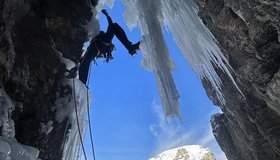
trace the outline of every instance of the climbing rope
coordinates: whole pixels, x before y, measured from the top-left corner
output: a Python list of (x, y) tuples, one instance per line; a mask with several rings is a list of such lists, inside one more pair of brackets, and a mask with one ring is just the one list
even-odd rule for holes
[[(82, 146), (82, 150), (84, 155), (85, 160), (87, 160), (87, 158), (85, 148), (83, 142), (80, 126), (79, 121), (78, 110), (77, 108), (76, 93), (75, 81), (73, 77), (73, 92), (75, 108), (76, 120), (77, 125), (78, 129), (79, 136), (80, 142)], [(87, 85), (86, 84), (87, 90), (87, 106), (88, 118), (90, 131), (90, 135), (92, 150), (94, 160), (96, 160), (96, 158), (94, 148), (92, 132), (90, 116), (89, 109), (89, 94), (88, 90), (89, 78), (88, 78)], [(53, 48), (56, 52), (60, 52), (55, 48), (55, 44), (53, 39), (50, 35), (51, 43), (53, 44)], [(82, 64), (84, 60), (84, 59), (88, 53), (87, 50), (83, 58), (81, 59), (80, 64)], [(91, 67), (91, 62), (90, 64), (90, 70), (87, 76), (90, 77)], [(95, 43), (95, 47), (97, 48), (98, 54), (100, 54), (100, 50), (97, 47)], [(66, 128), (67, 130), (68, 123), (67, 123), (63, 138), (66, 134)], [(62, 147), (61, 145), (61, 148), (64, 148), (65, 143), (64, 142)], [(78, 65), (77, 71), (78, 71), (80, 66)]]
[[(91, 123), (91, 119), (89, 109), (89, 92), (87, 88), (87, 112), (89, 124), (89, 129), (90, 135), (91, 145), (92, 149), (93, 159), (96, 160), (94, 145), (93, 141), (93, 137)], [(89, 71), (88, 76), (87, 84), (86, 85), (88, 89), (90, 78), (91, 68), (91, 64), (93, 63), (90, 63)]]
[[(92, 152), (93, 156), (93, 160), (96, 160), (94, 145), (93, 141), (93, 137), (91, 123), (91, 119), (89, 111), (89, 90), (88, 92), (89, 87), (87, 86), (89, 86), (89, 82), (91, 70), (91, 64), (90, 62), (90, 66), (89, 68), (87, 84), (86, 83), (87, 91), (87, 114), (89, 123), (87, 124), (89, 124), (89, 128), (91, 144)], [(84, 146), (82, 137), (79, 123), (78, 114), (77, 106), (76, 101), (76, 97), (75, 84), (74, 77), (73, 79), (73, 92), (74, 96), (75, 106), (76, 119), (78, 128), (79, 136), (82, 147), (83, 152), (85, 159), (86, 160), (87, 160), (86, 151), (85, 153), (85, 148)]]
[(75, 107), (74, 106), (75, 110), (76, 116), (76, 121), (78, 128), (79, 138), (81, 143), (84, 156), (85, 160), (87, 160), (86, 151), (85, 153), (85, 148), (84, 146), (82, 137), (80, 127), (78, 116), (77, 104), (76, 100), (75, 85), (75, 81), (73, 77), (73, 89), (74, 99), (75, 103), (74, 101)]

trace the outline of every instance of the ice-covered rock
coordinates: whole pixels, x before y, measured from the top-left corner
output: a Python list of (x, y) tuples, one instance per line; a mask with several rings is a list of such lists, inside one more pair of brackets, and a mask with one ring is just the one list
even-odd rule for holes
[(15, 133), (14, 122), (11, 118), (11, 114), (15, 107), (15, 104), (11, 99), (6, 93), (3, 89), (0, 88), (0, 127), (2, 127), (2, 136), (7, 137), (14, 137)]
[(15, 141), (5, 137), (0, 136), (0, 159), (3, 160), (37, 160), (39, 154), (39, 150), (33, 147), (29, 146), (23, 145)]
[[(66, 136), (63, 142), (63, 155), (62, 159), (65, 160), (73, 159), (78, 158), (80, 150), (81, 144), (81, 140), (79, 136), (78, 126), (76, 118), (78, 118), (82, 139), (83, 140), (85, 135), (88, 123), (86, 119), (88, 104), (86, 103), (90, 103), (91, 96), (89, 92), (89, 97), (87, 97), (87, 88), (80, 80), (76, 79), (65, 79), (60, 83), (71, 88), (71, 94), (66, 94), (66, 97), (59, 95), (57, 99), (56, 106), (53, 107), (54, 111), (56, 111), (56, 121), (61, 122), (66, 116), (69, 120), (69, 124), (71, 125), (71, 129), (65, 132)], [(77, 111), (78, 117), (76, 115), (75, 107), (77, 107)]]
[(198, 145), (186, 145), (188, 146), (184, 146), (168, 150), (161, 153), (155, 157), (148, 159), (151, 160), (215, 160), (215, 158), (214, 156), (209, 149)]

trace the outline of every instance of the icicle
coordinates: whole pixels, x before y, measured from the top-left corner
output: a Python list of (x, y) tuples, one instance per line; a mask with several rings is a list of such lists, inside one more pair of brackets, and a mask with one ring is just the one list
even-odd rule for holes
[[(159, 64), (165, 63), (172, 68), (171, 60), (164, 58), (165, 61), (158, 57), (168, 57), (160, 50), (157, 48), (166, 48), (162, 34), (161, 25), (166, 25), (171, 32), (178, 47), (197, 75), (201, 80), (205, 78), (210, 82), (215, 91), (218, 98), (222, 104), (226, 104), (221, 88), (222, 82), (215, 69), (216, 66), (226, 73), (241, 94), (243, 95), (232, 76), (230, 72), (230, 66), (227, 60), (223, 55), (214, 37), (197, 15), (198, 7), (190, 0), (163, 0), (165, 1), (156, 0), (152, 1), (148, 0), (122, 0), (126, 6), (126, 10), (125, 17), (128, 27), (133, 28), (137, 26), (141, 29), (144, 39), (141, 48), (143, 52), (144, 60), (143, 65), (150, 70), (154, 71), (157, 79), (163, 105), (165, 105), (165, 101), (172, 100), (173, 97), (164, 96), (166, 89), (167, 91), (170, 86), (174, 91), (175, 85), (169, 86), (164, 82), (166, 79), (158, 77), (158, 71), (164, 71), (164, 74), (170, 74), (171, 70), (164, 70)], [(166, 98), (171, 98), (168, 100), (164, 99)]]
[(221, 85), (222, 83), (214, 68), (215, 66), (221, 69), (225, 72), (242, 95), (243, 95), (232, 76), (229, 70), (226, 65), (230, 66), (227, 60), (223, 55), (213, 35), (202, 22), (199, 18), (197, 14), (197, 7), (192, 1), (176, 0), (178, 1), (164, 0), (166, 1), (161, 1), (161, 5), (165, 23), (168, 27), (171, 32), (176, 43), (179, 48), (200, 79), (205, 78), (209, 80), (216, 92), (216, 94), (222, 104), (225, 104), (225, 100), (222, 92), (221, 91)]
[[(157, 84), (160, 96), (162, 101), (163, 107), (164, 112), (167, 117), (173, 117), (178, 116), (182, 122), (179, 105), (179, 95), (177, 90), (171, 73), (175, 66), (170, 57), (164, 38), (159, 17), (160, 10), (157, 10), (157, 6), (159, 5), (159, 1), (135, 1), (138, 3), (128, 4), (132, 8), (127, 9), (132, 12), (137, 12), (139, 15), (134, 15), (130, 13), (126, 12), (126, 18), (131, 19), (130, 15), (135, 18), (138, 17), (139, 21), (138, 25), (142, 32), (143, 38), (140, 46), (144, 59), (142, 63), (147, 69), (153, 71)], [(132, 21), (130, 24), (135, 25), (136, 23)], [(137, 10), (137, 9), (141, 10), (138, 13)]]

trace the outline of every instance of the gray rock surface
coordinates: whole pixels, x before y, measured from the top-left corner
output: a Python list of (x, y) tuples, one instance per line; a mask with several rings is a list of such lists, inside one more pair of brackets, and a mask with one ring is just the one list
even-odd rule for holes
[(280, 159), (280, 72), (279, 68), (280, 64), (280, 1), (260, 0), (237, 0), (233, 1), (225, 0), (195, 0), (200, 8), (199, 15), (205, 24), (215, 36), (219, 43), (223, 52), (224, 53), (233, 69), (233, 74), (246, 98), (245, 100), (233, 86), (223, 72), (218, 70), (218, 72), (223, 82), (223, 92), (227, 101), (226, 105), (220, 104), (207, 81), (203, 82), (205, 88), (208, 95), (213, 102), (221, 108), (224, 113), (214, 115), (211, 121), (214, 135), (219, 144), (229, 160), (247, 160), (251, 159), (266, 160)]
[[(87, 39), (87, 32), (82, 26), (90, 20), (92, 15), (91, 10), (91, 4), (96, 5), (96, 0), (33, 0), (0, 0), (0, 86), (8, 95), (14, 101), (18, 104), (11, 115), (15, 122), (16, 138), (22, 144), (33, 146), (40, 149), (40, 159), (61, 159), (63, 146), (62, 145), (65, 133), (71, 126), (67, 125), (67, 118), (61, 124), (55, 121), (55, 113), (50, 110), (54, 103), (56, 92), (61, 92), (59, 82), (64, 76), (66, 69), (64, 65), (60, 60), (53, 47), (63, 53), (63, 57), (67, 58), (75, 62), (79, 61), (82, 50), (83, 44)], [(55, 122), (53, 125), (54, 129), (48, 134), (40, 132), (40, 123), (46, 124), (51, 121)]]

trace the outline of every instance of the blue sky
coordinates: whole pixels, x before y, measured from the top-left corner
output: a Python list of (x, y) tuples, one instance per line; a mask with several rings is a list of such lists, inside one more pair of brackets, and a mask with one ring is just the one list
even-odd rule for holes
[[(210, 148), (214, 153), (218, 160), (224, 158), (211, 132), (210, 123), (210, 116), (214, 113), (220, 112), (218, 107), (214, 106), (207, 96), (200, 82), (174, 43), (171, 34), (165, 31), (164, 35), (172, 57), (177, 67), (173, 74), (176, 85), (181, 97), (180, 104), (184, 123), (175, 125), (172, 121), (168, 124), (165, 122), (160, 100), (156, 86), (155, 80), (152, 73), (147, 71), (141, 67), (140, 63), (142, 59), (141, 52), (134, 57), (130, 56), (120, 42), (115, 37), (113, 41), (117, 49), (113, 52), (114, 60), (107, 64), (100, 60), (97, 61), (98, 65), (92, 65), (90, 81), (90, 87), (93, 97), (90, 114), (91, 114), (96, 156), (98, 160), (145, 160), (154, 156), (164, 150), (190, 144), (199, 144)], [(141, 39), (141, 32), (137, 29), (130, 31), (126, 26), (123, 19), (124, 6), (117, 0), (114, 5), (113, 9), (108, 9), (108, 11), (114, 21), (119, 23), (124, 29), (132, 42), (136, 42)], [(89, 136), (87, 133), (85, 141), (88, 157), (91, 157), (91, 153)], [(100, 24), (102, 30), (106, 30), (107, 26), (107, 19), (102, 15)]]

